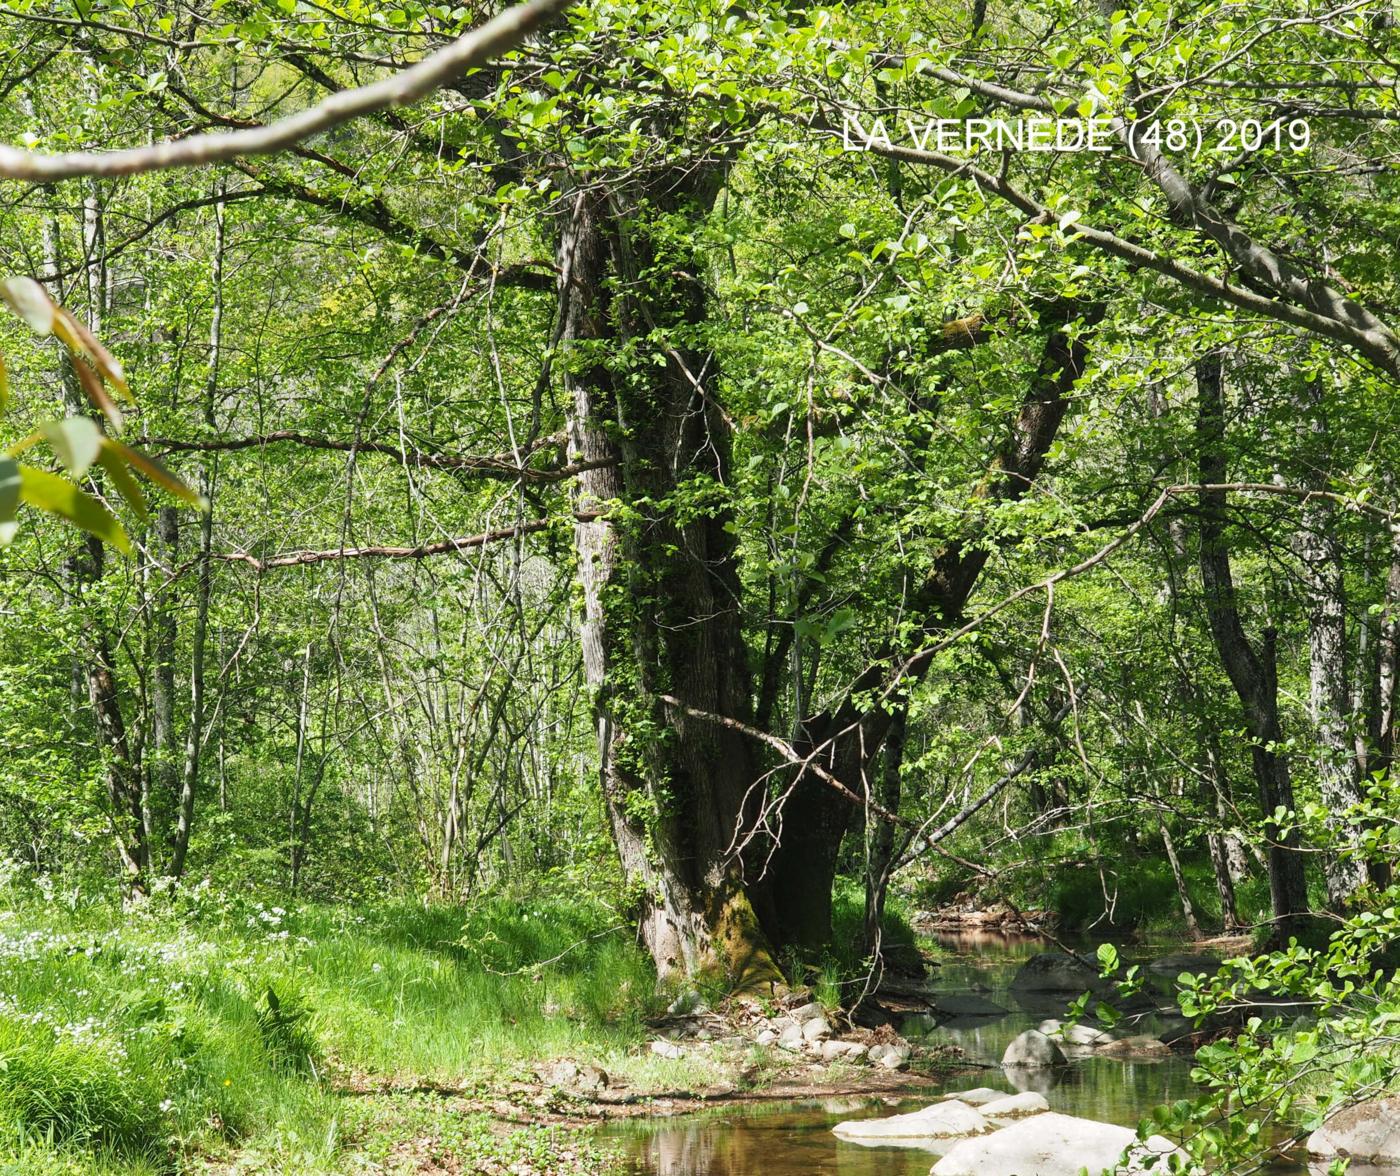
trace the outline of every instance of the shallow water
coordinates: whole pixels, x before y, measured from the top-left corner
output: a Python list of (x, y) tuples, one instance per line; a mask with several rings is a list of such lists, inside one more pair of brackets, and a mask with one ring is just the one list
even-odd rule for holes
[[(634, 1176), (805, 1176), (813, 1172), (846, 1176), (926, 1176), (940, 1147), (865, 1146), (834, 1137), (830, 1127), (845, 1119), (886, 1116), (920, 1108), (929, 1098), (852, 1097), (729, 1108), (669, 1119), (640, 1120), (610, 1125), (599, 1132), (599, 1140), (622, 1151), (626, 1171)], [(1008, 1010), (1002, 1016), (953, 1019), (938, 1025), (928, 1018), (909, 1018), (902, 1030), (913, 1040), (958, 1044), (981, 1068), (947, 1079), (937, 1090), (950, 1092), (981, 1086), (1017, 1089), (997, 1063), (1010, 1039), (1048, 1017), (1064, 1015), (1064, 999), (1009, 992), (1009, 981), (1023, 960), (1049, 947), (1038, 939), (981, 932), (933, 937), (943, 953), (926, 982), (931, 992), (980, 996)], [(1057, 1070), (1039, 1072), (1034, 1088), (1046, 1096), (1053, 1111), (1134, 1127), (1156, 1104), (1194, 1095), (1189, 1055), (1176, 1055), (1158, 1062), (1129, 1062), (1089, 1057)], [(1176, 945), (1159, 945), (1124, 954), (1144, 959), (1178, 949)], [(1128, 1030), (1135, 1033), (1157, 1033), (1150, 1017)], [(1302, 1172), (1305, 1168), (1288, 1166), (1274, 1172)]]

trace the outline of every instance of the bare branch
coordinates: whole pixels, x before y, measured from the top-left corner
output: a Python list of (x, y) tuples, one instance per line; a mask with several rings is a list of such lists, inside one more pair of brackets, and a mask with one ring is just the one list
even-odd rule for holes
[(411, 67), (366, 86), (333, 94), (317, 105), (263, 127), (197, 135), (141, 148), (104, 152), (37, 153), (0, 145), (0, 177), (35, 182), (49, 182), (86, 175), (114, 176), (196, 166), (240, 157), (275, 153), (351, 120), (392, 107), (411, 104), (518, 44), (548, 18), (564, 9), (572, 0), (532, 0), (504, 12)]
[[(210, 557), (223, 562), (246, 564), (260, 574), (274, 569), (350, 559), (375, 558), (417, 559), (471, 549), (547, 530), (557, 522), (553, 519), (537, 519), (523, 522), (515, 526), (488, 531), (479, 534), (412, 546), (381, 546), (293, 551), (261, 560), (245, 552), (215, 553)], [(578, 521), (590, 521), (600, 516), (601, 512), (585, 512), (574, 515)]]
[[(559, 482), (609, 462), (580, 462), (561, 466), (537, 468), (521, 465), (514, 454), (480, 455), (465, 455), (406, 449), (393, 443), (368, 441), (345, 441), (288, 431), (275, 431), (249, 437), (185, 440), (169, 438), (153, 438), (147, 443), (149, 447), (162, 452), (228, 452), (285, 443), (318, 450), (386, 454), (406, 466), (472, 472), (483, 476), (531, 482)], [(566, 439), (562, 433), (540, 439), (520, 457), (525, 458), (540, 450), (565, 445)]]

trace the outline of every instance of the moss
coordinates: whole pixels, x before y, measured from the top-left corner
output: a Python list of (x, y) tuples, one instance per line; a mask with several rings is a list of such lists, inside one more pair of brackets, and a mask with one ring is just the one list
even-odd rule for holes
[(735, 993), (771, 995), (786, 990), (786, 979), (776, 961), (771, 945), (761, 927), (748, 897), (741, 888), (735, 887), (716, 896), (710, 918), (717, 966), (722, 972), (728, 988)]

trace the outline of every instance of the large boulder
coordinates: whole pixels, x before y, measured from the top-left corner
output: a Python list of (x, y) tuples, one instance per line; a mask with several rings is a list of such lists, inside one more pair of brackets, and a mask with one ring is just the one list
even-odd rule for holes
[(1075, 1176), (1084, 1168), (1093, 1176), (1115, 1169), (1124, 1150), (1135, 1145), (1142, 1158), (1131, 1162), (1128, 1171), (1144, 1171), (1154, 1155), (1180, 1153), (1169, 1140), (1157, 1135), (1140, 1144), (1132, 1129), (1046, 1111), (983, 1136), (959, 1141), (931, 1168), (932, 1176)]
[(944, 1139), (974, 1136), (990, 1130), (991, 1126), (979, 1111), (966, 1103), (954, 1099), (934, 1103), (918, 1111), (885, 1118), (843, 1121), (831, 1129), (838, 1136), (851, 1139)]
[(1097, 969), (1078, 957), (1062, 952), (1043, 952), (1027, 960), (1016, 973), (1011, 984), (1012, 989), (1027, 992), (1042, 992), (1079, 994), (1088, 991), (1103, 994), (1111, 989), (1111, 984), (1100, 976)]
[(1400, 1097), (1389, 1097), (1365, 1102), (1345, 1108), (1333, 1115), (1307, 1139), (1307, 1149), (1310, 1155), (1324, 1159), (1349, 1158), (1355, 1161), (1395, 1165), (1400, 1164)]
[(1037, 1030), (1027, 1030), (1011, 1041), (1007, 1047), (1002, 1059), (1003, 1067), (1032, 1069), (1066, 1065), (1067, 1060), (1065, 1054), (1058, 1044), (1045, 1034)]

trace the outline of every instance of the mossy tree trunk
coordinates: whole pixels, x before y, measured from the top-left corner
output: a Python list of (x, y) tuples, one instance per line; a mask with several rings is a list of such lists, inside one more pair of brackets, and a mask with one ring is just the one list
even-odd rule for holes
[(714, 978), (743, 989), (783, 983), (763, 920), (767, 892), (749, 879), (744, 853), (761, 804), (761, 764), (747, 735), (688, 715), (661, 700), (667, 695), (697, 710), (744, 721), (752, 707), (732, 517), (728, 505), (730, 429), (714, 398), (716, 360), (703, 346), (707, 298), (696, 259), (659, 244), (647, 218), (669, 211), (701, 216), (709, 206), (718, 176), (701, 168), (684, 175), (666, 171), (645, 187), (657, 203), (591, 186), (571, 195), (559, 242), (561, 355), (572, 461), (594, 466), (577, 479), (575, 537), (582, 597), (581, 639), (587, 684), (593, 694), (604, 799), (624, 873), (635, 894), (641, 933), (662, 977)]

